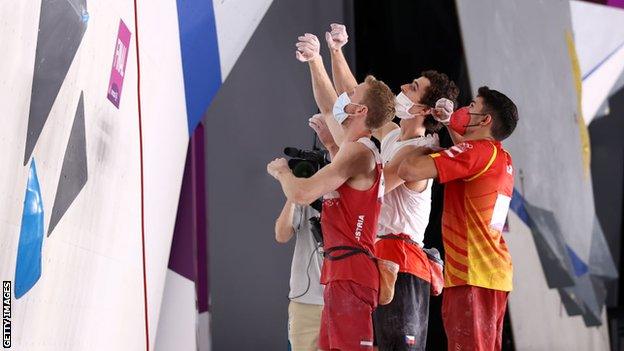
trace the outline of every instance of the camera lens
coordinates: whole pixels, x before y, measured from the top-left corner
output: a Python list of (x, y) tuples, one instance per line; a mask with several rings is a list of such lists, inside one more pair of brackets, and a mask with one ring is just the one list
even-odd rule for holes
[(316, 169), (313, 164), (307, 161), (301, 161), (297, 163), (293, 169), (293, 173), (296, 177), (303, 178), (308, 178), (312, 176), (316, 171)]

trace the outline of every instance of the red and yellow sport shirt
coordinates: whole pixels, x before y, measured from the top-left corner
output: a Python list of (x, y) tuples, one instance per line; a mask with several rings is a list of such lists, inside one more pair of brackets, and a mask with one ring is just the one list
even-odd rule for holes
[(443, 241), (445, 252), (445, 287), (469, 285), (504, 291), (511, 291), (513, 270), (510, 253), (501, 232), (505, 223), (513, 190), (513, 169), (511, 157), (502, 147), (499, 141), (476, 140), (462, 143), (437, 153), (431, 154), (436, 166), (440, 183), (445, 183), (445, 189), (442, 228)]

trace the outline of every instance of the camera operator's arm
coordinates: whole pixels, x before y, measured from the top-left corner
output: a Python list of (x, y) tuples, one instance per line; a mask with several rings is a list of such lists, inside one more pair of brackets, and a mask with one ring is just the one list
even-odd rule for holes
[(292, 201), (287, 200), (279, 216), (276, 221), (275, 226), (275, 238), (277, 242), (282, 243), (287, 243), (291, 239), (294, 234), (293, 221), (293, 216), (296, 205)]
[(357, 86), (357, 82), (349, 67), (345, 57), (342, 51), (342, 47), (348, 42), (348, 36), (344, 25), (332, 23), (330, 26), (331, 31), (325, 33), (325, 38), (330, 50), (331, 55), (332, 73), (333, 82), (337, 93), (340, 94), (346, 91), (351, 91)]
[(296, 45), (297, 47), (296, 56), (299, 61), (304, 62), (308, 62), (310, 68), (314, 97), (321, 114), (327, 116), (325, 120), (335, 141), (338, 146), (342, 143), (344, 133), (341, 126), (333, 119), (332, 109), (337, 97), (335, 90), (324, 66), (320, 52), (320, 44), (317, 37), (311, 34), (307, 33), (303, 36), (298, 37), (299, 41)]
[(275, 159), (267, 165), (267, 172), (281, 183), (282, 188), (287, 198), (295, 203), (305, 205), (310, 204), (318, 198), (331, 191), (335, 190), (348, 180), (355, 175), (374, 170), (375, 164), (370, 152), (363, 144), (355, 142), (349, 142), (342, 146), (336, 156), (334, 161), (321, 169), (310, 178), (298, 178), (293, 175), (286, 160), (282, 158)]
[(330, 132), (324, 118), (322, 114), (316, 114), (311, 118), (309, 120), (309, 125), (316, 133), (319, 139), (328, 151), (332, 160), (333, 160), (335, 156), (339, 149)]

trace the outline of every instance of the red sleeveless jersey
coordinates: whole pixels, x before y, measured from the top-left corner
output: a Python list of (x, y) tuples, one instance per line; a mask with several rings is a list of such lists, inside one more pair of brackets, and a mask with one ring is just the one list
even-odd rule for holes
[[(376, 236), (381, 204), (384, 192), (384, 183), (381, 158), (377, 149), (373, 142), (367, 138), (360, 138), (357, 142), (361, 143), (371, 150), (374, 155), (376, 164), (376, 176), (374, 184), (367, 190), (363, 191), (354, 189), (345, 182), (335, 191), (329, 193), (324, 196), (321, 221), (325, 250), (339, 246), (350, 246), (362, 248), (374, 255), (374, 244)], [(321, 283), (326, 284), (332, 281), (343, 280), (349, 280), (377, 291), (379, 286), (379, 273), (375, 262), (365, 254), (357, 254), (341, 260), (324, 259), (321, 276)], [(334, 255), (339, 255), (345, 252), (337, 251)]]

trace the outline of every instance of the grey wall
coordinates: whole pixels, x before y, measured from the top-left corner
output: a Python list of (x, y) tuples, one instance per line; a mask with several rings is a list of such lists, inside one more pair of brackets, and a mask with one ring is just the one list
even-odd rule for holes
[[(343, 22), (345, 4), (341, 1), (293, 0), (274, 0), (233, 70), (217, 95), (204, 119), (206, 133), (207, 157), (209, 254), (211, 299), (211, 329), (213, 350), (285, 350), (287, 346), (287, 297), (292, 245), (279, 245), (274, 240), (273, 225), (285, 201), (278, 183), (266, 173), (266, 164), (281, 153), (285, 146), (312, 146), (313, 135), (306, 120), (317, 111), (311, 89), (308, 66), (295, 60), (295, 44), (298, 35), (309, 32), (319, 35), (323, 49), (327, 54), (323, 36), (332, 21)], [(328, 56), (324, 62), (329, 65)]]
[[(508, 95), (518, 105), (519, 121), (514, 134), (503, 143), (513, 157), (515, 172), (515, 186), (530, 204), (553, 213), (565, 242), (584, 262), (589, 263), (595, 213), (591, 176), (584, 172), (581, 141), (577, 118), (578, 108), (571, 61), (566, 40), (566, 32), (571, 33), (572, 29), (569, 1), (563, 0), (536, 0), (514, 1), (480, 0), (468, 1), (456, 0), (469, 75), (473, 90), (482, 85), (487, 85)], [(564, 308), (559, 304), (559, 315), (553, 315), (552, 305), (561, 302), (555, 291), (540, 283), (542, 275), (549, 271), (537, 269), (534, 252), (536, 246), (541, 244), (525, 235), (521, 227), (510, 225), (510, 232), (504, 235), (509, 244), (514, 264), (514, 290), (510, 296), (509, 307), (515, 346), (517, 350), (566, 350), (575, 344), (579, 350), (602, 349), (592, 346), (608, 344), (608, 335), (605, 324), (600, 328), (588, 328), (586, 325), (600, 323), (600, 309), (602, 305), (594, 291), (602, 289), (601, 282), (593, 286), (589, 273), (574, 280), (575, 295), (586, 308), (582, 319), (563, 314)], [(542, 331), (557, 330), (558, 338)], [(591, 279), (595, 277), (590, 266)]]
[[(621, 267), (622, 224), (624, 180), (624, 119), (624, 87), (609, 99), (610, 115), (594, 119), (589, 127), (591, 140), (592, 160), (591, 164), (595, 198), (596, 213), (602, 226), (609, 247), (617, 267)], [(618, 306), (618, 289), (619, 281), (608, 283), (609, 293), (607, 301), (609, 306)]]
[(487, 85), (506, 94), (518, 105), (519, 121), (514, 134), (503, 143), (512, 155), (516, 172), (516, 187), (528, 201), (537, 206), (554, 212), (567, 242), (584, 261), (588, 262), (594, 213), (591, 177), (586, 177), (583, 171), (581, 144), (576, 117), (577, 107), (571, 63), (566, 42), (566, 31), (572, 31), (569, 2), (563, 0), (541, 1), (537, 0), (513, 1), (479, 0), (475, 2), (456, 0), (469, 74), (473, 90), (482, 85)]

